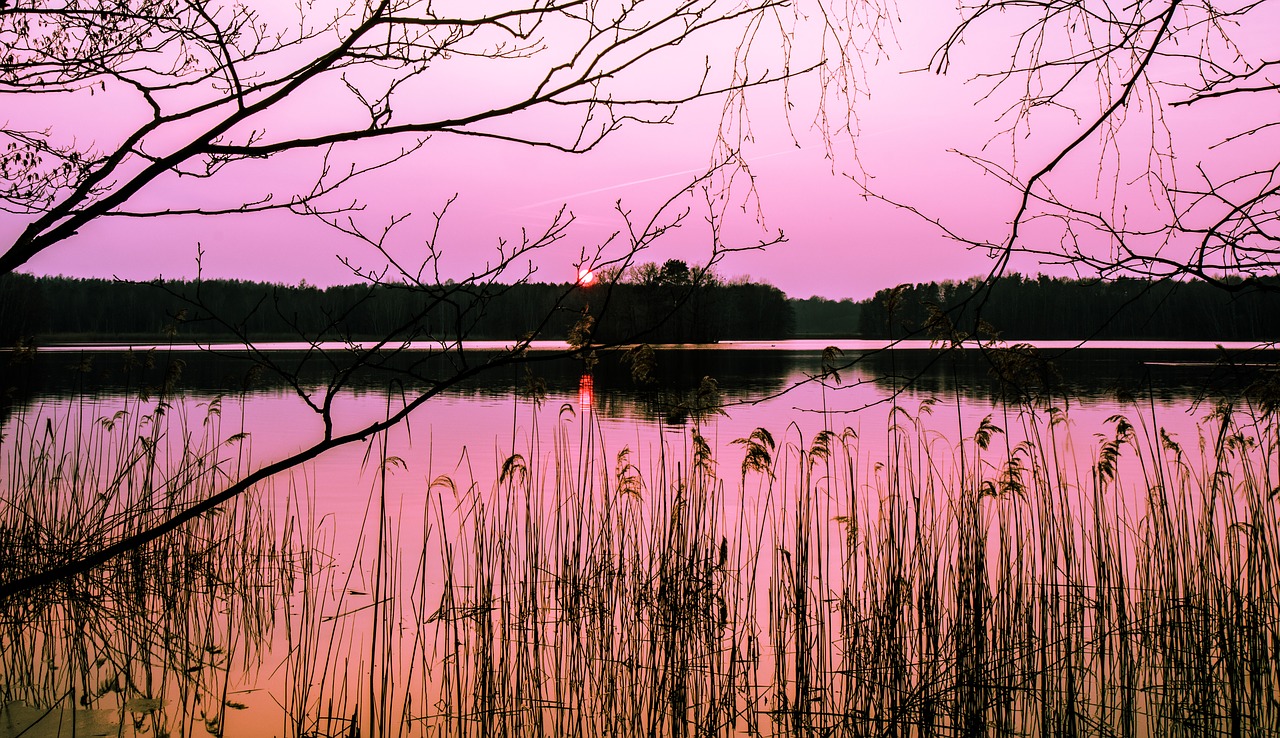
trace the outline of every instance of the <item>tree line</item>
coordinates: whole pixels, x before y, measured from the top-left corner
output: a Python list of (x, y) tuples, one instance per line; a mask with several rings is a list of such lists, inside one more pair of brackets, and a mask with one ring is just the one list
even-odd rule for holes
[(595, 342), (703, 343), (730, 340), (782, 340), (793, 337), (884, 338), (998, 335), (1006, 339), (1218, 340), (1245, 341), (1280, 339), (1280, 295), (1272, 290), (1224, 291), (1204, 283), (1126, 278), (1109, 281), (1011, 275), (986, 284), (981, 280), (930, 282), (883, 289), (867, 300), (791, 299), (774, 286), (741, 278), (727, 281), (709, 273), (699, 275), (677, 259), (662, 265), (643, 265), (622, 277), (588, 286), (546, 283), (483, 286), (446, 284), (409, 290), (397, 285), (292, 286), (235, 280), (173, 281), (138, 283), (11, 274), (0, 276), (0, 341), (9, 346), (23, 338), (78, 340), (116, 337), (150, 340), (167, 335), (203, 339), (247, 337), (251, 339), (364, 340), (381, 338), (416, 320), (413, 338), (511, 340), (535, 333), (541, 339), (564, 340), (575, 330), (588, 330)]
[(939, 337), (996, 335), (1009, 340), (1031, 339), (1172, 340), (1258, 341), (1280, 339), (1280, 278), (1262, 278), (1258, 288), (1227, 291), (1204, 282), (1126, 278), (1103, 281), (1012, 274), (987, 282), (977, 279), (922, 283), (881, 290), (862, 304), (858, 333), (867, 338)]
[(9, 274), (0, 276), (0, 341), (9, 346), (21, 339), (75, 339), (183, 337), (198, 339), (303, 340), (450, 339), (516, 339), (531, 335), (539, 339), (562, 340), (586, 331), (594, 342), (704, 343), (725, 340), (784, 339), (795, 333), (794, 309), (782, 291), (770, 285), (744, 280), (725, 282), (711, 275), (698, 275), (676, 260), (652, 270), (654, 278), (637, 277), (586, 286), (546, 283), (493, 284), (447, 283), (410, 289), (398, 284), (346, 285), (321, 288), (304, 284), (293, 286), (234, 280), (132, 282)]

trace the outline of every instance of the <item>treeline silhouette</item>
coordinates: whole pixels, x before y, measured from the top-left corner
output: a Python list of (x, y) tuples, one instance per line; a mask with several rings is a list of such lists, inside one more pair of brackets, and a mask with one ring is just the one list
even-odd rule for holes
[(708, 275), (696, 280), (687, 267), (663, 265), (649, 281), (581, 287), (567, 284), (528, 283), (512, 285), (447, 284), (412, 290), (397, 285), (289, 286), (230, 280), (172, 281), (137, 283), (10, 274), (0, 277), (0, 342), (10, 346), (21, 338), (103, 339), (171, 336), (203, 339), (245, 337), (253, 340), (425, 339), (516, 339), (533, 333), (540, 339), (567, 339), (576, 326), (590, 329), (595, 342), (637, 340), (655, 343), (680, 343), (789, 338), (795, 330), (794, 312), (784, 293), (770, 285), (739, 280), (728, 284)]
[(480, 286), (450, 283), (413, 291), (396, 285), (290, 286), (228, 280), (137, 283), (14, 274), (0, 276), (0, 344), (11, 345), (23, 338), (42, 340), (155, 340), (168, 334), (187, 339), (318, 340), (397, 338), (515, 339), (534, 332), (543, 339), (567, 339), (576, 326), (589, 329), (597, 342), (703, 343), (728, 340), (780, 340), (796, 336), (886, 338), (980, 335), (979, 320), (1003, 339), (1222, 340), (1272, 340), (1280, 338), (1280, 293), (1255, 289), (1229, 292), (1202, 283), (1129, 279), (1098, 281), (1012, 275), (997, 279), (984, 291), (981, 280), (930, 282), (882, 290), (869, 300), (790, 299), (775, 286), (741, 279), (726, 282), (710, 274), (699, 275), (677, 259), (662, 265), (645, 264), (615, 284), (599, 283), (587, 287), (540, 283)]
[[(1107, 281), (1014, 275), (994, 279), (985, 291), (981, 279), (924, 283), (881, 290), (862, 305), (858, 333), (867, 338), (936, 337), (950, 331), (973, 337), (992, 330), (1005, 340), (1032, 339), (1188, 340), (1255, 341), (1280, 339), (1280, 292), (1254, 288), (1232, 292), (1199, 281), (1147, 280), (1125, 278)], [(1268, 278), (1264, 286), (1280, 288), (1280, 279)]]
[(815, 296), (803, 299), (792, 299), (791, 303), (795, 312), (796, 337), (824, 338), (829, 337), (840, 338), (856, 336), (860, 328), (860, 316), (863, 304), (846, 298), (838, 301)]

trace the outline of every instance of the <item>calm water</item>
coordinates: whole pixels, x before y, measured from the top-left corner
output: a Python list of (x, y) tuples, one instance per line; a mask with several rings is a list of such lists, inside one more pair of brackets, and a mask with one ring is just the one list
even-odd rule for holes
[[(637, 382), (617, 353), (590, 365), (537, 350), (528, 366), (502, 368), (442, 391), (400, 428), (339, 449), (274, 480), (157, 556), (78, 581), (77, 595), (11, 606), (5, 615), (2, 737), (36, 722), (92, 732), (257, 735), (444, 734), (982, 734), (1108, 730), (1123, 735), (1228, 732), (1266, 735), (1280, 715), (1269, 637), (1276, 637), (1274, 498), (1277, 456), (1272, 425), (1240, 402), (1225, 431), (1214, 403), (1248, 388), (1271, 354), (1201, 346), (1041, 347), (1053, 368), (1024, 364), (1014, 385), (995, 376), (989, 356), (850, 344), (827, 373), (820, 343), (660, 349), (650, 383)], [(294, 381), (257, 373), (235, 352), (156, 351), (142, 367), (139, 352), (67, 347), (6, 368), (1, 463), (10, 525), (55, 540), (54, 531), (113, 530), (215, 492), (248, 471), (301, 450), (321, 436), (324, 423), (299, 395), (319, 401), (334, 366), (283, 346), (269, 355)], [(337, 434), (377, 421), (436, 378), (484, 361), (497, 346), (472, 346), (461, 356), (398, 359), (345, 385), (332, 399)], [(138, 436), (151, 439), (149, 476), (119, 473)], [(765, 464), (751, 469), (748, 437), (762, 427), (774, 438)], [(158, 389), (180, 363), (176, 389), (157, 416)], [(719, 412), (707, 412), (703, 377), (716, 379)], [(1120, 433), (1118, 415), (1130, 426), (1110, 463), (1106, 444)], [(541, 403), (525, 393), (531, 377), (546, 388)]]
[[(510, 453), (513, 441), (528, 440), (534, 405), (525, 394), (531, 376), (545, 384), (546, 400), (541, 414), (550, 417), (566, 404), (579, 413), (589, 409), (605, 434), (607, 447), (653, 446), (663, 436), (671, 442), (688, 435), (691, 422), (686, 411), (704, 376), (716, 379), (724, 412), (704, 419), (701, 432), (719, 448), (761, 426), (781, 438), (791, 432), (801, 441), (825, 428), (867, 430), (863, 451), (874, 452), (894, 402), (914, 411), (923, 399), (939, 399), (933, 426), (952, 437), (992, 413), (1007, 413), (1005, 398), (1029, 393), (1070, 411), (1074, 421), (1095, 430), (1106, 417), (1138, 407), (1156, 415), (1155, 424), (1184, 432), (1212, 408), (1212, 399), (1237, 393), (1253, 378), (1258, 360), (1270, 354), (1236, 345), (1221, 353), (1211, 345), (1154, 343), (1076, 351), (1063, 342), (1046, 343), (1042, 353), (1059, 374), (1048, 389), (1034, 378), (1025, 386), (1010, 386), (994, 376), (990, 361), (977, 350), (944, 357), (921, 342), (912, 350), (882, 351), (882, 342), (846, 342), (847, 352), (834, 360), (840, 375), (822, 383), (822, 343), (799, 341), (765, 345), (749, 343), (658, 351), (652, 383), (637, 383), (619, 354), (604, 354), (591, 369), (575, 358), (544, 359), (561, 344), (539, 345), (532, 364), (489, 372), (443, 392), (411, 419), (410, 428), (420, 439), (411, 454), (418, 457), (429, 444), (434, 470), (444, 470), (466, 450), (473, 465), (486, 473)], [(147, 408), (132, 405), (140, 388), (160, 386), (175, 363), (181, 363), (179, 386), (186, 411), (199, 416), (202, 404), (220, 397), (223, 426), (234, 422), (251, 435), (255, 458), (264, 461), (279, 459), (311, 443), (324, 428), (320, 419), (279, 376), (249, 371), (252, 363), (232, 350), (216, 355), (193, 350), (154, 351), (150, 370), (137, 366), (144, 354), (102, 348), (62, 347), (41, 354), (36, 362), (7, 368), (7, 383), (17, 388), (0, 413), (35, 412), (59, 418), (73, 408), (84, 419)], [(359, 374), (334, 399), (334, 418), (337, 431), (354, 430), (381, 417), (423, 385), (383, 371)], [(281, 350), (270, 355), (298, 378), (300, 389), (318, 398), (332, 373), (329, 364), (295, 351)], [(448, 377), (464, 362), (438, 355), (416, 369), (421, 376)], [(483, 344), (468, 353), (467, 365), (483, 362), (498, 345)], [(342, 459), (320, 467), (345, 479), (350, 460)]]

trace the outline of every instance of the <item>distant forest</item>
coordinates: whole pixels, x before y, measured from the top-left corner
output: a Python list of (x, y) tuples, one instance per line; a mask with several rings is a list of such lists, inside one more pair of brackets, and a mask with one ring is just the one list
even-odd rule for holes
[(566, 339), (575, 327), (590, 324), (595, 342), (634, 340), (656, 343), (683, 343), (786, 338), (795, 333), (794, 310), (784, 293), (770, 285), (740, 280), (726, 283), (710, 275), (699, 278), (682, 262), (673, 259), (660, 267), (650, 264), (633, 279), (611, 286), (532, 283), (509, 285), (447, 284), (412, 290), (398, 285), (291, 286), (224, 280), (135, 283), (12, 274), (0, 277), (0, 343), (12, 344), (22, 336), (45, 340), (85, 340), (172, 336), (203, 339), (243, 335), (255, 340), (428, 339), (515, 339), (535, 332), (540, 339)]
[(1280, 338), (1280, 279), (1272, 278), (1264, 282), (1265, 289), (1250, 287), (1234, 292), (1197, 281), (1122, 279), (1105, 281), (1011, 275), (994, 280), (987, 291), (980, 293), (981, 280), (931, 282), (882, 290), (861, 306), (858, 333), (867, 338), (934, 337), (949, 326), (961, 335), (980, 336), (979, 321), (1005, 340), (1031, 339), (1192, 340), (1237, 341), (1274, 340)]
[(682, 262), (673, 259), (662, 265), (645, 264), (614, 286), (529, 283), (510, 286), (447, 284), (416, 291), (394, 286), (349, 285), (323, 288), (222, 280), (134, 283), (15, 274), (0, 276), (0, 344), (11, 345), (21, 338), (46, 341), (197, 339), (232, 338), (236, 330), (253, 340), (428, 338), (514, 339), (536, 331), (541, 339), (565, 339), (589, 315), (595, 341), (634, 340), (655, 343), (697, 343), (730, 340), (778, 340), (795, 337), (832, 338), (936, 337), (949, 323), (958, 335), (979, 335), (979, 320), (1004, 339), (1122, 339), (1271, 340), (1280, 338), (1280, 292), (1254, 289), (1230, 292), (1201, 283), (1123, 279), (1106, 282), (1012, 275), (995, 280), (989, 291), (979, 294), (980, 280), (933, 282), (882, 290), (868, 300), (791, 299), (772, 285), (741, 279), (726, 281), (709, 274), (699, 278)]

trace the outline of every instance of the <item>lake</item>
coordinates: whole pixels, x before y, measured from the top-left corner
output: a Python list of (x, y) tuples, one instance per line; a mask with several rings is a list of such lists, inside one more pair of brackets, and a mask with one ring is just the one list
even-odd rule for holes
[(1039, 350), (942, 352), (926, 346), (843, 341), (836, 356), (819, 341), (659, 348), (646, 378), (618, 351), (587, 361), (556, 356), (562, 344), (534, 345), (527, 364), (504, 366), (451, 386), (435, 382), (482, 365), (504, 346), (479, 343), (442, 356), (423, 349), (389, 356), (324, 398), (350, 347), (264, 346), (281, 374), (263, 373), (234, 348), (58, 347), (5, 368), (0, 473), (7, 505), (0, 519), (11, 571), (38, 571), (142, 530), (323, 438), (325, 406), (337, 437), (389, 416), (422, 391), (439, 391), (405, 423), (324, 453), (103, 568), (4, 602), (1, 736), (76, 734), (355, 735), (708, 735), (1269, 734), (1280, 721), (1280, 682), (1273, 650), (1280, 639), (1275, 493), (1280, 477), (1271, 350), (1202, 344), (1040, 344)]

